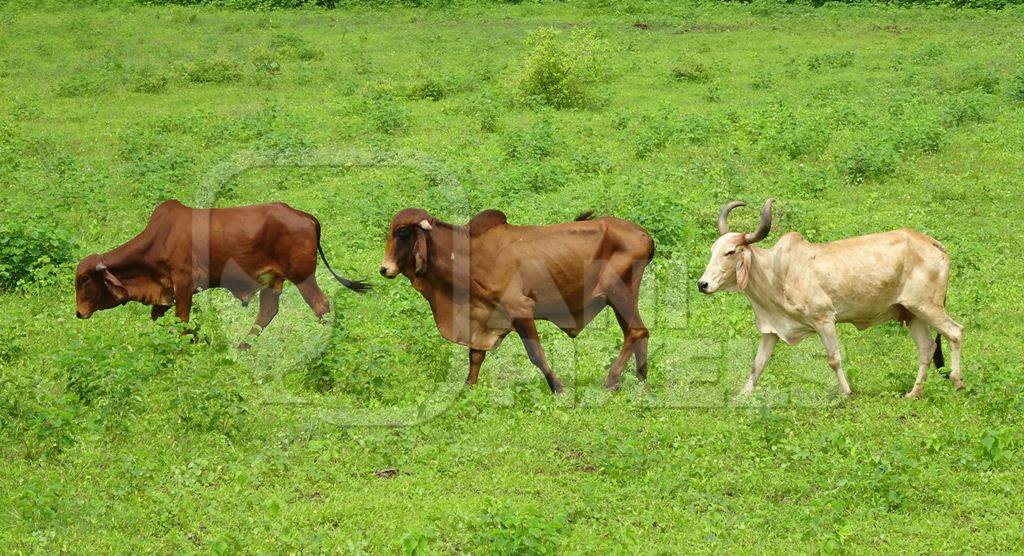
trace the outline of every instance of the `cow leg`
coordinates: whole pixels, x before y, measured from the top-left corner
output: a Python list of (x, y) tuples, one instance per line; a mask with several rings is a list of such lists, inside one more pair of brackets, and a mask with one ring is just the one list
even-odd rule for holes
[(170, 308), (170, 306), (166, 305), (154, 305), (151, 309), (151, 319), (155, 321), (165, 315)]
[(829, 364), (834, 371), (837, 379), (839, 391), (842, 396), (847, 397), (852, 393), (842, 367), (842, 361), (835, 323), (833, 321), (829, 321), (817, 329), (822, 342), (828, 354)]
[(476, 385), (480, 368), (486, 356), (486, 351), (469, 348), (469, 354), (470, 364), (469, 373), (466, 382), (469, 385)]
[(942, 306), (924, 309), (911, 309), (915, 316), (919, 316), (935, 329), (948, 341), (951, 351), (951, 359), (950, 363), (951, 371), (949, 377), (953, 382), (956, 389), (963, 389), (963, 383), (960, 362), (960, 356), (962, 341), (963, 327), (948, 316)]
[(927, 376), (927, 370), (933, 356), (936, 346), (931, 337), (930, 330), (926, 321), (914, 315), (907, 324), (911, 335), (917, 347), (919, 358), (919, 367), (915, 383), (911, 391), (906, 394), (906, 397), (913, 398), (920, 396)]
[(768, 362), (772, 356), (778, 340), (778, 336), (773, 333), (763, 333), (761, 336), (758, 350), (753, 362), (751, 374), (746, 384), (739, 394), (744, 395), (748, 395), (753, 393), (755, 386)]
[(301, 282), (296, 284), (299, 291), (303, 298), (322, 322), (324, 317), (330, 310), (330, 305), (327, 298), (317, 284), (315, 275), (311, 275)]
[(622, 371), (631, 355), (635, 355), (636, 361), (636, 373), (639, 380), (646, 380), (647, 374), (647, 348), (649, 333), (635, 308), (635, 303), (625, 309), (612, 302), (612, 308), (624, 335), (623, 345), (618, 357), (610, 369), (606, 381), (606, 389), (617, 389)]
[(543, 349), (540, 343), (534, 320), (531, 318), (518, 318), (513, 320), (513, 326), (522, 339), (524, 346), (531, 361), (543, 374), (550, 388), (553, 393), (560, 393), (564, 392), (564, 388), (552, 371), (546, 361)]
[[(262, 331), (266, 328), (277, 314), (279, 306), (280, 290), (271, 287), (260, 290), (260, 302), (259, 311), (254, 325), (251, 329), (249, 333), (254, 338), (259, 336)], [(238, 349), (243, 351), (252, 348), (248, 342), (244, 341), (239, 344)]]

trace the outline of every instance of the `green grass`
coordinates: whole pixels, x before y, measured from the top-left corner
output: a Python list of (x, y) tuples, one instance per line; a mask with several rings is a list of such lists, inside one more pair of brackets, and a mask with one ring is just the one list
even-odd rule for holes
[[(73, 253), (55, 253), (0, 297), (0, 541), (5, 552), (539, 552), (1004, 552), (1021, 544), (1022, 303), (1019, 248), (1024, 140), (1019, 9), (998, 12), (874, 7), (790, 7), (758, 4), (606, 10), (529, 5), (447, 10), (236, 12), (176, 7), (34, 12), (0, 7), (0, 221), (74, 239)], [(486, 208), (504, 209), (513, 223), (554, 223), (591, 208), (644, 224), (658, 244), (641, 307), (653, 333), (649, 390), (630, 377), (618, 394), (604, 393), (600, 386), (622, 338), (608, 313), (573, 343), (548, 324), (539, 325), (549, 358), (570, 392), (554, 399), (513, 336), (485, 362), (478, 388), (463, 390), (466, 353), (439, 338), (425, 303), (407, 283), (376, 278), (387, 223), (397, 210), (416, 205), (457, 223)], [(917, 359), (908, 332), (893, 324), (862, 332), (840, 329), (853, 398), (840, 404), (819, 342), (780, 347), (752, 401), (734, 404), (757, 344), (751, 310), (739, 294), (694, 295), (722, 203), (739, 197), (758, 207), (769, 195), (778, 199), (776, 225), (766, 244), (793, 229), (819, 242), (906, 226), (931, 234), (946, 245), (954, 260), (948, 311), (966, 327), (963, 393), (933, 371), (921, 401), (900, 398), (913, 382)], [(349, 276), (374, 278), (375, 292), (360, 297), (331, 282), (326, 286), (336, 311), (320, 326), (292, 286), (285, 290), (281, 313), (249, 353), (234, 352), (256, 314), (219, 290), (198, 295), (194, 319), (205, 342), (182, 346), (172, 322), (150, 323), (146, 307), (132, 305), (75, 320), (70, 259), (109, 249), (138, 233), (159, 201), (173, 197), (190, 204), (231, 205), (280, 200), (316, 214), (324, 224), (324, 245), (334, 266)], [(732, 226), (753, 228), (757, 210), (737, 210)]]

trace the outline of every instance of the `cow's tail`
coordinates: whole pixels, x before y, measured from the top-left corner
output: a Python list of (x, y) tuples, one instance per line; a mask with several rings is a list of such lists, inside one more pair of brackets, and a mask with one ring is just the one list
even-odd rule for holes
[(317, 248), (321, 258), (328, 270), (334, 277), (339, 282), (346, 287), (358, 293), (364, 293), (370, 290), (371, 286), (365, 282), (354, 280), (350, 280), (340, 275), (332, 268), (327, 259), (321, 245), (321, 225), (317, 218), (310, 215), (315, 224), (317, 239)]
[(935, 350), (933, 354), (933, 361), (937, 370), (944, 367), (945, 363), (941, 345), (941, 334), (937, 332), (935, 341), (936, 345)]

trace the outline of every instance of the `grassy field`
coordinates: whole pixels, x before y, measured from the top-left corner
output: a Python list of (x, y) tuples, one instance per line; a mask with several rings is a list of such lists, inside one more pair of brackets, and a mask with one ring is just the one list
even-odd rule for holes
[[(531, 5), (446, 10), (235, 12), (173, 7), (35, 12), (0, 7), (0, 379), (0, 544), (5, 552), (237, 552), (454, 553), (903, 552), (1011, 552), (1024, 542), (1022, 354), (1021, 234), (1024, 154), (1024, 12), (754, 5), (603, 10)], [(389, 283), (376, 275), (389, 217), (411, 205), (460, 224), (480, 210), (499, 207), (513, 223), (555, 223), (588, 209), (638, 221), (658, 243), (641, 306), (652, 331), (650, 388), (629, 376), (617, 394), (600, 388), (622, 338), (608, 312), (574, 343), (546, 323), (539, 324), (549, 358), (570, 391), (555, 399), (513, 336), (487, 360), (477, 388), (465, 390), (466, 352), (440, 339), (425, 302), (403, 278)], [(903, 400), (915, 377), (916, 353), (907, 331), (895, 324), (840, 333), (854, 397), (840, 403), (819, 341), (780, 347), (752, 400), (735, 402), (758, 341), (751, 310), (740, 294), (695, 295), (722, 203), (741, 198), (758, 207), (770, 195), (779, 201), (775, 227), (766, 245), (792, 229), (817, 242), (901, 227), (918, 228), (945, 243), (953, 259), (948, 311), (965, 326), (963, 393), (934, 371), (920, 400)], [(72, 273), (78, 257), (111, 249), (141, 230), (155, 205), (168, 197), (202, 207), (282, 200), (321, 218), (328, 257), (342, 273), (374, 282), (374, 292), (359, 296), (321, 277), (335, 310), (321, 326), (292, 287), (285, 289), (280, 315), (248, 353), (234, 351), (256, 315), (221, 290), (199, 294), (193, 316), (203, 342), (182, 345), (174, 322), (150, 323), (148, 308), (136, 304), (75, 320)], [(736, 210), (733, 227), (753, 229), (757, 210)]]

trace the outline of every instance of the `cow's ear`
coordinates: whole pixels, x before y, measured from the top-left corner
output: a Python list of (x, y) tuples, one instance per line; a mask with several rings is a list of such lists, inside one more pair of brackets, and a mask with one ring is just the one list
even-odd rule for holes
[(738, 290), (743, 290), (746, 288), (749, 276), (751, 257), (749, 247), (742, 250), (736, 266), (736, 282)]
[(426, 273), (427, 267), (427, 234), (425, 229), (417, 232), (417, 236), (416, 247), (414, 255), (415, 263), (415, 276), (422, 276)]
[(124, 285), (107, 267), (102, 270), (104, 281), (108, 289), (118, 302), (123, 302), (128, 299), (128, 293), (127, 289)]

